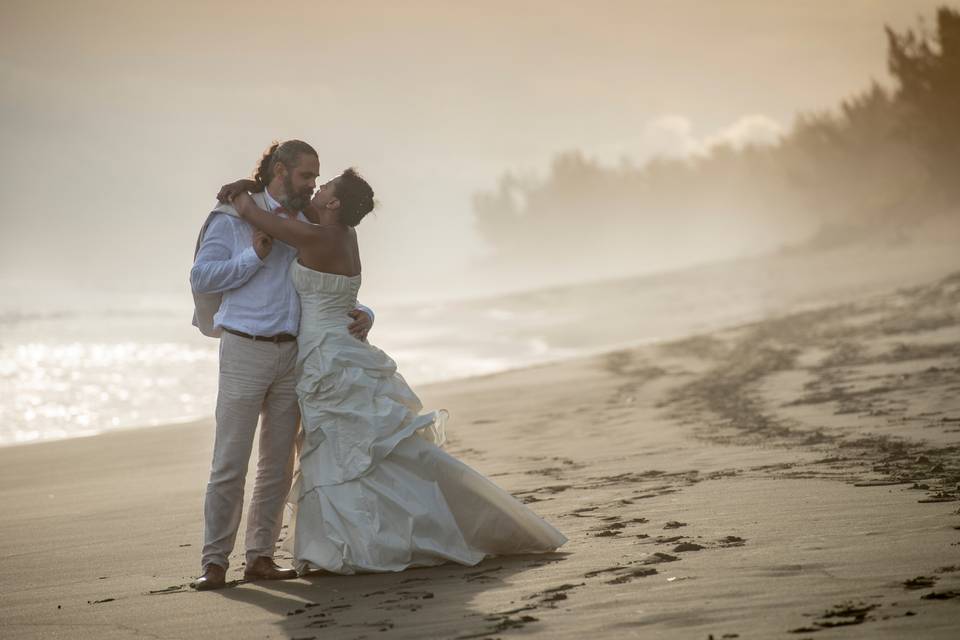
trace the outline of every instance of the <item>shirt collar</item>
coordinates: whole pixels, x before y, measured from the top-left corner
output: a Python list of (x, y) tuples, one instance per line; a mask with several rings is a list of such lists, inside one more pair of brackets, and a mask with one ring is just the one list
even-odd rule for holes
[(272, 196), (266, 187), (264, 190), (265, 199), (268, 205), (270, 210), (273, 211), (281, 207), (281, 203), (274, 198)]

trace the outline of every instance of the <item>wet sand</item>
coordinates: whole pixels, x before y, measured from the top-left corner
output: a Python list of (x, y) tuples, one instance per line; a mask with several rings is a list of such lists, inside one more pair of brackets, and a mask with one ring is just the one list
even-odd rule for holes
[[(475, 567), (446, 566), (387, 575), (315, 576), (287, 582), (241, 583), (218, 592), (194, 593), (186, 586), (197, 571), (202, 493), (210, 457), (212, 427), (207, 421), (0, 450), (0, 533), (5, 543), (0, 561), (0, 636), (14, 638), (553, 638), (955, 638), (960, 621), (960, 273), (930, 284), (679, 341), (420, 389), (425, 405), (451, 410), (449, 450), (496, 481), (561, 529), (571, 541), (555, 554), (490, 559)], [(230, 578), (241, 578), (242, 553), (235, 553)]]

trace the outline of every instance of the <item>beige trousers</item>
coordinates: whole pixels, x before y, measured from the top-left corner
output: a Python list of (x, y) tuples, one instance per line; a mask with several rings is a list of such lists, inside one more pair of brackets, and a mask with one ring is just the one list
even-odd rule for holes
[(300, 417), (296, 394), (296, 342), (273, 343), (248, 339), (224, 332), (220, 341), (218, 394), (216, 409), (216, 434), (210, 478), (206, 490), (204, 509), (204, 537), (201, 566), (214, 563), (226, 568), (235, 543), (242, 512), (245, 480), (258, 420), (262, 416), (256, 477), (248, 512), (245, 539), (247, 565), (260, 556), (272, 557), (281, 528), (284, 504), (290, 488), (294, 464), (295, 443)]

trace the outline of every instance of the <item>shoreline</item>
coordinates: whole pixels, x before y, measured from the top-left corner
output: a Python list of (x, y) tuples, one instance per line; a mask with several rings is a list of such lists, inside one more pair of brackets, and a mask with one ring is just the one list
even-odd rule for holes
[[(562, 366), (607, 355), (616, 352), (663, 346), (699, 338), (707, 335), (745, 329), (755, 325), (779, 320), (801, 313), (821, 311), (837, 305), (832, 300), (818, 303), (808, 303), (793, 309), (755, 319), (743, 320), (711, 328), (705, 331), (697, 331), (685, 336), (645, 338), (585, 349), (575, 354), (530, 363), (526, 363), (486, 373), (472, 374), (417, 384), (415, 390), (426, 390), (432, 387), (450, 385), (547, 367)], [(20, 442), (0, 443), (0, 451), (12, 448), (41, 445), (77, 439), (82, 439), (136, 430), (154, 429), (213, 420), (213, 413), (188, 415), (159, 422), (104, 429), (96, 432)], [(863, 302), (884, 297), (891, 293), (873, 293), (863, 298)], [(398, 363), (398, 369), (402, 372), (402, 363)]]
[[(945, 274), (947, 264), (960, 268), (951, 244), (893, 246), (882, 252), (876, 247), (852, 247), (803, 258), (763, 256), (672, 271), (469, 301), (437, 301), (431, 308), (386, 306), (378, 314), (382, 324), (373, 341), (400, 360), (400, 371), (419, 389), (424, 379), (439, 384), (538, 365), (551, 365), (608, 352), (729, 329), (746, 324), (926, 282)], [(114, 431), (113, 421), (136, 428), (169, 422), (171, 413), (187, 419), (212, 414), (216, 389), (216, 341), (201, 336), (182, 319), (190, 315), (185, 311), (149, 322), (117, 323), (112, 315), (97, 323), (15, 330), (0, 344), (0, 370), (5, 371), (6, 421), (0, 430), (7, 447), (56, 440), (62, 432)], [(17, 442), (39, 431), (37, 423), (52, 437)], [(60, 335), (48, 344), (41, 336)], [(66, 343), (73, 349), (59, 354)], [(118, 343), (129, 349), (116, 352)]]
[[(6, 514), (0, 529), (8, 543), (0, 562), (0, 634), (6, 637), (123, 638), (127, 637), (352, 638), (623, 637), (812, 638), (842, 633), (869, 638), (953, 638), (960, 612), (960, 273), (932, 283), (702, 334), (553, 364), (417, 387), (425, 406), (451, 410), (448, 451), (501, 485), (565, 533), (571, 540), (554, 555), (490, 558), (474, 568), (449, 565), (394, 574), (319, 576), (274, 583), (249, 583), (216, 592), (194, 593), (186, 585), (197, 572), (202, 497), (212, 442), (211, 420), (111, 432), (91, 437), (0, 448), (0, 502)], [(240, 577), (243, 541), (239, 541), (228, 577)]]

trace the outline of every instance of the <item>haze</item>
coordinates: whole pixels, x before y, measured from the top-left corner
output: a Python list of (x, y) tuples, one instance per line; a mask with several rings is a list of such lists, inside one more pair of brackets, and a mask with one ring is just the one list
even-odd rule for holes
[[(263, 149), (274, 139), (303, 138), (317, 147), (325, 176), (356, 165), (375, 188), (381, 207), (360, 229), (365, 259), (365, 302), (466, 294), (549, 280), (519, 273), (516, 283), (483, 281), (483, 258), (488, 252), (475, 229), (470, 196), (495, 186), (504, 171), (543, 172), (556, 153), (573, 148), (615, 164), (625, 157), (638, 164), (656, 154), (694, 153), (713, 140), (772, 142), (800, 113), (831, 108), (875, 79), (886, 84), (884, 25), (907, 28), (941, 3), (921, 1), (693, 2), (593, 2), (360, 2), (258, 3), (4, 2), (0, 11), (0, 131), (2, 135), (0, 214), (0, 287), (11, 293), (104, 290), (187, 294), (187, 276), (196, 233), (221, 183), (248, 175)], [(681, 255), (677, 260), (692, 263), (716, 256), (707, 252)], [(678, 266), (638, 261), (637, 272)]]

